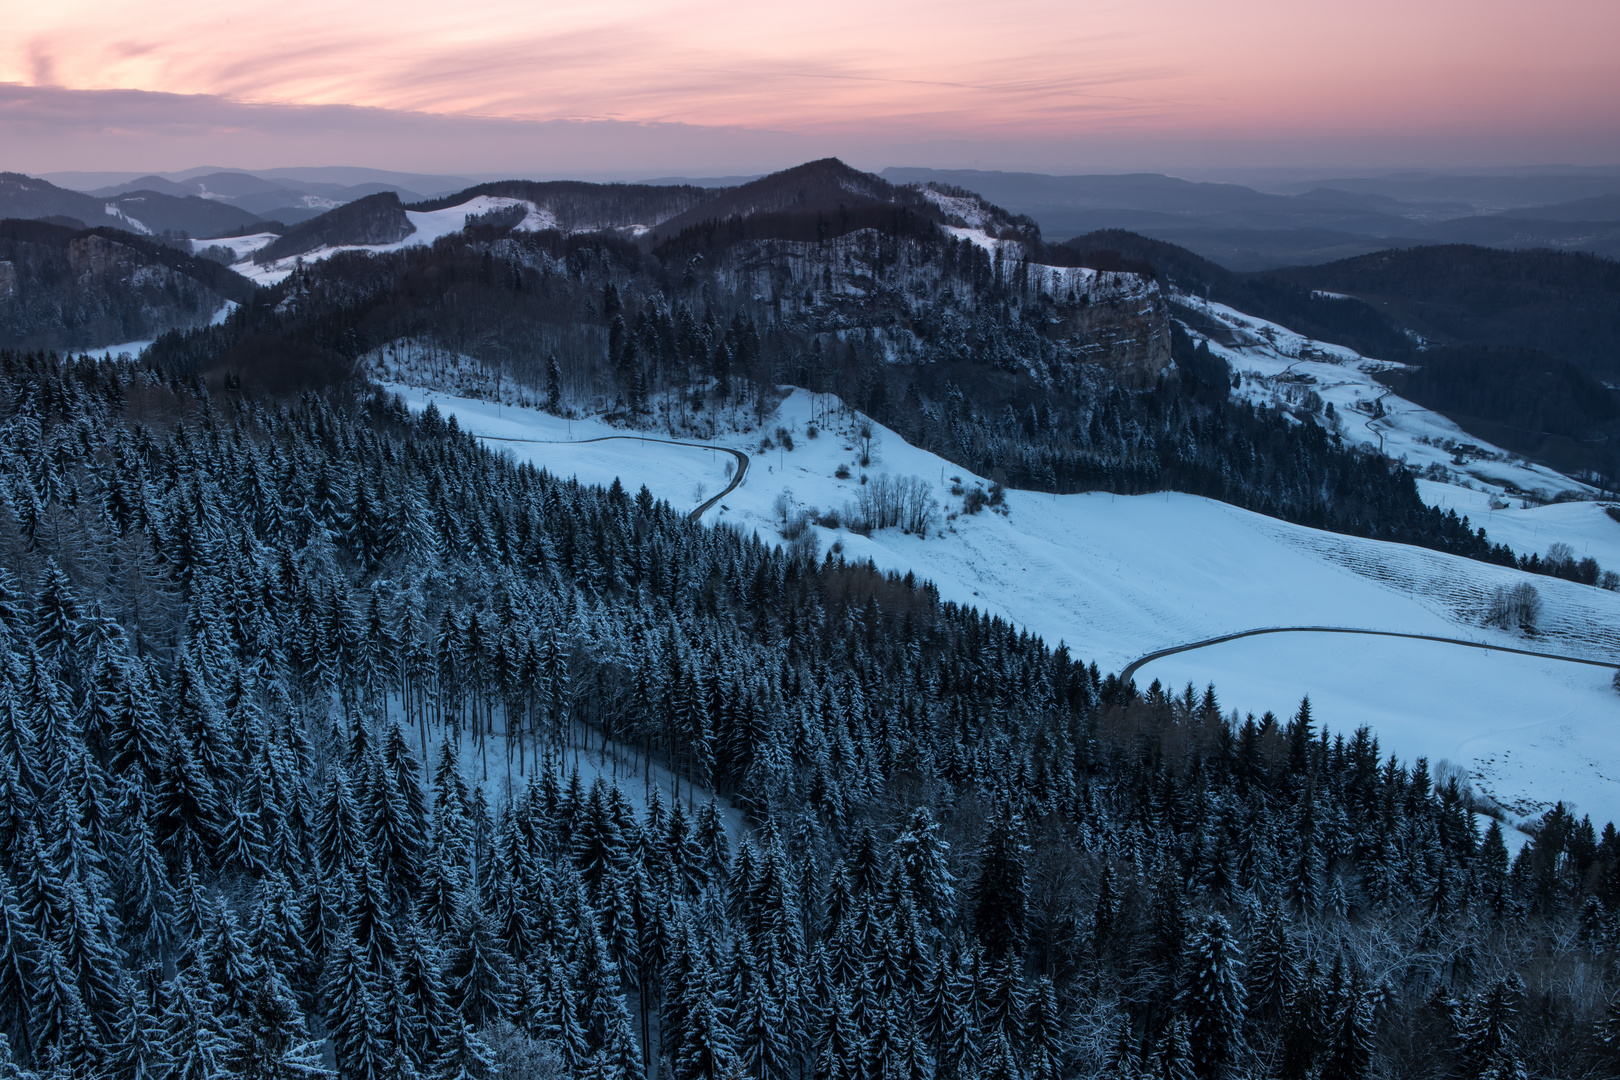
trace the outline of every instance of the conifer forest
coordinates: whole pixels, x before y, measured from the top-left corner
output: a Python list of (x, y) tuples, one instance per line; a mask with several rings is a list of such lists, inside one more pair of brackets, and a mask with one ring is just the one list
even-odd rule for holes
[(1620, 836), (1556, 807), (1513, 858), (1496, 823), (1480, 832), (1469, 792), (1422, 761), (1388, 758), (1352, 718), (1225, 713), (1215, 687), (1135, 687), (1008, 624), (941, 600), (928, 584), (701, 525), (642, 490), (587, 488), (492, 453), (440, 416), (352, 387), (278, 398), (149, 363), (78, 361), (0, 354), (0, 1018), (6, 1077), (709, 1080), (1055, 1080), (1061, 1078), (1603, 1077), (1620, 1074)]

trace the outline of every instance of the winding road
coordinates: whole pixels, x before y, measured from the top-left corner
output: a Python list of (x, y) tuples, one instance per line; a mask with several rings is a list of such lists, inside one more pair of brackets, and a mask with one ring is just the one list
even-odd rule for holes
[(576, 445), (618, 440), (669, 445), (723, 452), (728, 453), (737, 460), (737, 468), (729, 484), (716, 495), (702, 503), (688, 515), (690, 521), (698, 521), (702, 515), (733, 491), (744, 481), (750, 462), (750, 456), (743, 451), (721, 446), (631, 435), (606, 436), (577, 440), (544, 440), (482, 435), (476, 435), (479, 439), (502, 442), (555, 445)]
[(1324, 626), (1305, 626), (1301, 627), (1274, 627), (1246, 630), (1152, 652), (1133, 661), (1122, 670), (1120, 681), (1127, 684), (1141, 667), (1163, 657), (1253, 636), (1283, 633), (1318, 633), (1362, 635), (1431, 641), (1464, 646), (1490, 651), (1509, 653), (1576, 663), (1612, 669), (1620, 668), (1620, 664), (1577, 657), (1488, 644), (1475, 641), (1430, 635), (1399, 632)]

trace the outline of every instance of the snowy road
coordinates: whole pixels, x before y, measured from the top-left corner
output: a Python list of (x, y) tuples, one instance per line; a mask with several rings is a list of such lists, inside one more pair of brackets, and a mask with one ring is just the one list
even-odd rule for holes
[(699, 443), (633, 436), (606, 436), (577, 440), (545, 440), (479, 435), (478, 438), (488, 441), (556, 445), (576, 445), (618, 440), (653, 443), (724, 452), (734, 457), (737, 462), (737, 468), (728, 485), (713, 497), (703, 502), (687, 515), (691, 521), (699, 521), (702, 515), (743, 483), (750, 463), (750, 455), (740, 450), (708, 443)]
[(1123, 669), (1120, 682), (1129, 682), (1140, 668), (1160, 658), (1259, 635), (1309, 633), (1346, 634), (1408, 639), (1457, 645), (1479, 649), (1488, 652), (1499, 652), (1620, 670), (1620, 664), (1572, 656), (1507, 647), (1476, 641), (1432, 635), (1340, 627), (1316, 626), (1274, 627), (1253, 629), (1224, 635), (1156, 651), (1134, 660)]

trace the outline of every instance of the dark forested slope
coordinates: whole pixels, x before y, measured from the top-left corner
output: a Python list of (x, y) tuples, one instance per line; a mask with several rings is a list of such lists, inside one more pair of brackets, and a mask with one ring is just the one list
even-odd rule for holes
[(1515, 252), (1461, 245), (1441, 245), (1389, 251), (1314, 267), (1298, 267), (1268, 273), (1263, 277), (1304, 287), (1351, 294), (1376, 307), (1393, 326), (1409, 330), (1440, 345), (1452, 344), (1541, 349), (1604, 376), (1620, 375), (1620, 261), (1592, 255), (1539, 250)]
[(1589, 471), (1610, 477), (1620, 476), (1620, 396), (1583, 368), (1541, 350), (1452, 347), (1425, 351), (1413, 368), (1392, 370), (1378, 376), (1402, 396), (1442, 413), (1483, 440), (1543, 460), (1571, 474)]
[(1479, 839), (1465, 788), (1381, 755), (1368, 734), (1330, 738), (1309, 716), (1224, 719), (1214, 694), (1139, 692), (1000, 622), (942, 602), (925, 586), (698, 527), (644, 493), (582, 488), (485, 451), (432, 412), (416, 420), (381, 397), (273, 403), (160, 370), (0, 355), (0, 993), (0, 1024), (14, 1062), (54, 1077), (433, 1077), (566, 1077), (1021, 1076), (1594, 1076), (1609, 1070), (1620, 841), (1557, 808), (1512, 861), (1495, 826)]
[(254, 292), (250, 282), (225, 267), (144, 238), (103, 226), (86, 230), (40, 221), (0, 220), (0, 346), (68, 350), (154, 338), (167, 331), (204, 324), (229, 300), (244, 304)]
[[(1595, 256), (1544, 251), (1505, 251), (1458, 245), (1393, 250), (1328, 264), (1249, 274), (1236, 274), (1172, 244), (1113, 229), (1076, 238), (1064, 245), (1085, 253), (1116, 251), (1149, 264), (1158, 279), (1174, 288), (1286, 326), (1309, 337), (1350, 347), (1365, 355), (1405, 362), (1418, 370), (1391, 375), (1390, 384), (1408, 398), (1451, 417), (1479, 439), (1541, 460), (1568, 473), (1589, 472), (1612, 478), (1620, 474), (1617, 444), (1608, 417), (1610, 393), (1601, 380), (1615, 377), (1620, 333), (1620, 263)], [(1223, 331), (1190, 307), (1177, 306), (1173, 313), (1192, 330), (1219, 337)]]

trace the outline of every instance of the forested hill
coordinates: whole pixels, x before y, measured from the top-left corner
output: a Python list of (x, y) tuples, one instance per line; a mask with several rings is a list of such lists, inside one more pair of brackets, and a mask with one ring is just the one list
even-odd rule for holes
[(99, 344), (150, 340), (167, 331), (205, 324), (227, 301), (246, 302), (254, 291), (252, 284), (228, 268), (143, 237), (104, 226), (87, 230), (43, 221), (0, 219), (0, 343), (29, 348), (71, 350)]
[(1233, 272), (1175, 245), (1118, 229), (1076, 237), (1063, 245), (1081, 253), (1115, 251), (1149, 264), (1157, 277), (1176, 288), (1279, 323), (1308, 336), (1350, 347), (1364, 354), (1390, 360), (1420, 360), (1423, 346), (1537, 349), (1602, 376), (1617, 371), (1613, 343), (1620, 338), (1620, 261), (1592, 255), (1541, 250), (1509, 251), (1465, 245), (1433, 245), (1380, 252), (1325, 264), (1246, 273)]
[(1597, 1075), (1609, 1065), (1620, 840), (1556, 809), (1511, 863), (1495, 824), (1480, 841), (1464, 788), (1381, 754), (1371, 737), (1320, 734), (1306, 704), (1292, 719), (1223, 717), (1215, 694), (1140, 692), (1009, 626), (940, 601), (928, 587), (697, 526), (644, 493), (582, 488), (488, 452), (434, 413), (411, 419), (396, 401), (308, 395), (285, 405), (166, 370), (0, 354), (0, 552), (0, 1023), (17, 1076), (152, 1077), (718, 1077), (1438, 1076)]
[[(875, 204), (848, 212), (769, 212), (690, 226), (665, 239), (639, 243), (613, 233), (526, 232), (501, 223), (477, 224), (436, 244), (384, 255), (344, 254), (299, 269), (223, 326), (162, 340), (154, 349), (162, 362), (284, 390), (349, 378), (359, 362), (386, 363), (390, 349), (467, 356), (482, 367), (488, 386), (507, 379), (562, 408), (602, 409), (633, 425), (704, 435), (716, 416), (741, 408), (761, 416), (781, 383), (835, 393), (918, 444), (1002, 483), (1038, 491), (1189, 491), (1317, 527), (1425, 545), (1473, 557), (1510, 559), (1463, 519), (1424, 506), (1406, 469), (1345, 446), (1313, 413), (1293, 415), (1229, 401), (1229, 371), (1183, 346), (1176, 375), (1165, 374), (1174, 343), (1163, 293), (1120, 253), (1069, 254), (1060, 268), (1035, 261), (1045, 249), (1014, 239), (990, 252), (912, 208)], [(954, 210), (994, 215), (965, 196), (934, 192)]]

